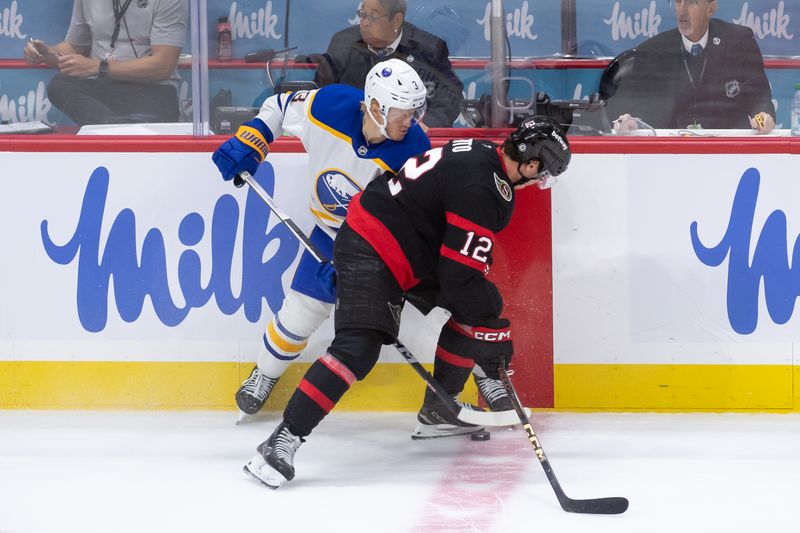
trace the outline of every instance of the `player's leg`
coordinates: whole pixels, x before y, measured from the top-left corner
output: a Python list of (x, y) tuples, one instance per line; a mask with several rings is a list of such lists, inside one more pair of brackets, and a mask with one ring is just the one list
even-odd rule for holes
[[(466, 423), (458, 419), (432, 391), (426, 388), (423, 404), (417, 416), (418, 424), (412, 434), (412, 440), (425, 439), (467, 434), (482, 431), (484, 428)], [(433, 376), (442, 386), (444, 390), (455, 398), (461, 393), (467, 380), (475, 365), (475, 360), (457, 354), (460, 350), (454, 349), (450, 340), (450, 330), (445, 324), (438, 340), (435, 355)], [(458, 400), (457, 403), (465, 407), (479, 409)]]
[[(269, 322), (262, 338), (263, 346), (257, 358), (257, 365), (236, 393), (236, 403), (241, 411), (251, 415), (256, 413), (262, 408), (278, 380), (292, 362), (296, 361), (306, 347), (308, 339), (328, 317), (336, 299), (321, 288), (315, 274), (320, 264), (306, 251), (301, 258), (289, 291), (280, 309)], [(330, 257), (332, 253), (332, 240), (321, 228), (315, 227), (310, 236), (311, 241), (324, 253)]]
[(402, 306), (402, 291), (389, 270), (366, 242), (345, 226), (337, 238), (335, 253), (338, 303), (335, 316), (336, 335), (326, 354), (313, 363), (302, 379), (284, 411), (283, 421), (268, 439), (257, 448), (258, 454), (244, 467), (246, 471), (274, 489), (294, 477), (294, 454), (301, 443), (332, 409), (354, 382), (363, 379), (377, 362), (382, 345), (391, 342), (397, 335), (399, 328), (399, 312)]

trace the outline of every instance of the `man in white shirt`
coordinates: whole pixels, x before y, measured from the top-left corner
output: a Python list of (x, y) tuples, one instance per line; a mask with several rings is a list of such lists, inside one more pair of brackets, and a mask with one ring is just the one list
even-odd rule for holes
[(186, 39), (188, 8), (186, 0), (75, 0), (70, 26), (64, 42), (49, 47), (41, 41), (31, 40), (24, 49), (25, 60), (31, 64), (46, 64), (60, 71), (48, 85), (48, 97), (53, 104), (79, 125), (133, 122), (173, 122), (178, 120), (177, 86), (180, 80), (176, 70), (178, 58)]

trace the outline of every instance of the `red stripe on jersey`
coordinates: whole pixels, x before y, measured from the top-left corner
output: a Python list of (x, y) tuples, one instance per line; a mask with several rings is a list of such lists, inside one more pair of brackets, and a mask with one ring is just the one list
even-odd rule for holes
[(347, 224), (371, 245), (387, 266), (403, 290), (407, 290), (418, 284), (420, 280), (414, 276), (413, 270), (399, 243), (389, 230), (380, 220), (364, 209), (360, 202), (361, 193), (358, 193), (351, 201), (348, 207)]
[(462, 264), (468, 267), (479, 271), (484, 276), (488, 275), (489, 268), (487, 264), (471, 257), (466, 256), (456, 251), (446, 247), (445, 245), (442, 245), (440, 249), (440, 254), (441, 256)]
[(490, 230), (452, 212), (446, 212), (446, 219), (448, 223), (465, 231), (472, 232), (477, 236), (487, 237), (494, 241), (494, 233)]
[(305, 379), (302, 379), (298, 385), (298, 389), (300, 390), (316, 403), (327, 413), (331, 411), (335, 404), (333, 401), (328, 398), (328, 397), (312, 384)]
[(473, 368), (475, 364), (474, 360), (456, 355), (438, 346), (435, 353), (436, 357), (452, 365), (464, 368)]
[(326, 353), (320, 360), (328, 369), (336, 375), (350, 387), (356, 380), (356, 378), (352, 372), (340, 361), (329, 354)]

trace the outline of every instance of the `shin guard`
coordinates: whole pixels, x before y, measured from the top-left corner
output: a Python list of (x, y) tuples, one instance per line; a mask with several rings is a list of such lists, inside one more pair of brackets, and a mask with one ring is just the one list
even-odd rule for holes
[(312, 364), (312, 365), (301, 380), (291, 398), (284, 412), (284, 419), (287, 423), (292, 433), (300, 437), (306, 437), (313, 430), (336, 404), (356, 379), (355, 375), (340, 361), (328, 353)]

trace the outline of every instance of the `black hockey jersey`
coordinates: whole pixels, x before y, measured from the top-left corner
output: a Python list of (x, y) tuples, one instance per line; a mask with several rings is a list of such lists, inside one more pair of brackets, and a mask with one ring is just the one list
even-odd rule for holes
[(507, 226), (514, 209), (514, 190), (503, 164), (499, 146), (489, 141), (467, 139), (452, 141), (443, 147), (435, 148), (408, 160), (397, 176), (387, 173), (375, 179), (350, 203), (347, 224), (370, 244), (384, 261), (404, 291), (420, 285), (438, 284), (437, 304), (449, 310), (458, 322), (474, 325), (499, 317), (502, 310), (502, 300), (496, 286), (486, 279), (491, 264), (496, 233)]

